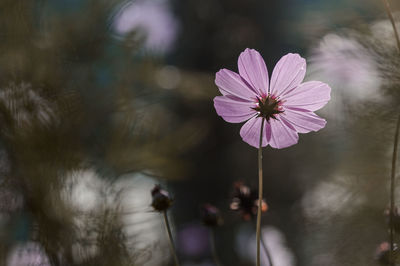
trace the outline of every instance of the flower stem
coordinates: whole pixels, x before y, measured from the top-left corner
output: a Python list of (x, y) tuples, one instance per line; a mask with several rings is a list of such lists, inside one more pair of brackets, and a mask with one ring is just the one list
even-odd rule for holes
[(390, 20), (393, 28), (395, 37), (396, 39), (398, 50), (400, 53), (400, 40), (397, 29), (392, 13), (390, 7), (388, 0), (382, 0), (385, 7), (385, 9)]
[(269, 266), (273, 266), (271, 255), (262, 237), (261, 238), (261, 242), (263, 246), (265, 252), (269, 263)]
[(392, 163), (391, 177), (390, 188), (390, 218), (389, 222), (390, 226), (390, 261), (391, 265), (394, 265), (394, 258), (393, 254), (394, 246), (394, 222), (393, 224), (394, 216), (394, 204), (395, 198), (394, 200), (395, 180), (396, 166), (397, 156), (398, 140), (399, 136), (400, 120), (400, 114), (397, 121), (397, 122), (395, 134), (393, 150)]
[(259, 146), (258, 155), (258, 162), (259, 184), (259, 196), (258, 201), (257, 218), (256, 235), (257, 247), (257, 251), (256, 266), (260, 266), (260, 246), (261, 224), (261, 211), (262, 207), (263, 187), (263, 178), (262, 157), (262, 149), (263, 131), (265, 119), (263, 117), (262, 120), (260, 134)]
[(175, 265), (178, 266), (180, 265), (178, 259), (175, 248), (174, 244), (170, 227), (167, 214), (167, 213), (166, 209), (163, 213), (165, 225), (168, 233), (169, 242), (172, 254), (173, 254), (174, 262), (175, 260)]
[[(395, 134), (393, 151), (392, 162), (391, 178), (390, 187), (390, 216), (389, 220), (390, 228), (390, 265), (394, 265), (394, 223), (393, 225), (394, 217), (394, 202), (395, 176), (396, 170), (397, 152), (399, 132), (400, 122), (400, 114), (397, 121)], [(390, 20), (392, 25), (395, 37), (397, 44), (398, 51), (400, 54), (400, 40), (397, 29), (391, 10), (388, 0), (382, 0), (385, 7), (385, 9)]]
[(221, 266), (221, 264), (218, 255), (216, 251), (215, 238), (215, 233), (214, 229), (210, 228), (210, 243), (213, 259), (216, 266)]

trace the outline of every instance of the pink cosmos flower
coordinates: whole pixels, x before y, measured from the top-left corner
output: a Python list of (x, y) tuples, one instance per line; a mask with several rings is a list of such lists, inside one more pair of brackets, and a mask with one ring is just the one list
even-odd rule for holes
[(313, 113), (324, 106), (330, 99), (330, 88), (327, 84), (317, 81), (302, 82), (306, 71), (306, 64), (305, 59), (296, 54), (289, 53), (281, 58), (273, 70), (271, 80), (269, 81), (267, 68), (261, 55), (255, 50), (248, 48), (239, 55), (238, 64), (239, 74), (226, 69), (221, 69), (216, 75), (215, 82), (222, 95), (214, 97), (214, 105), (218, 115), (228, 122), (233, 123), (247, 122), (241, 127), (240, 134), (242, 139), (250, 145), (258, 148), (260, 139), (260, 131), (263, 119), (265, 119), (262, 142), (263, 147), (268, 145), (279, 149), (291, 146), (298, 142), (298, 133), (306, 133), (322, 129), (326, 124), (326, 120)]

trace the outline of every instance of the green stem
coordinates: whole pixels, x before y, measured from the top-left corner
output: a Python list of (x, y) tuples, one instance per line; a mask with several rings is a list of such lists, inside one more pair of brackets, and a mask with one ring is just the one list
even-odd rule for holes
[[(389, 222), (390, 226), (390, 265), (394, 265), (394, 223), (393, 225), (394, 217), (394, 208), (395, 210), (394, 204), (395, 198), (394, 200), (395, 179), (396, 167), (397, 155), (398, 139), (399, 135), (400, 119), (400, 114), (397, 122), (394, 143), (392, 161), (391, 179), (390, 184), (390, 218)], [(398, 51), (400, 54), (400, 40), (397, 29), (391, 10), (388, 0), (382, 0), (386, 11), (393, 28), (394, 33), (397, 45)]]
[(174, 261), (176, 266), (178, 266), (180, 265), (178, 259), (175, 248), (174, 244), (170, 227), (167, 214), (167, 213), (166, 209), (163, 213), (165, 225), (168, 233), (169, 242), (172, 254), (173, 254)]
[(269, 266), (273, 266), (272, 258), (270, 253), (262, 237), (261, 238), (261, 242), (263, 246), (265, 252), (269, 263)]
[(214, 262), (216, 266), (221, 266), (221, 264), (218, 255), (216, 251), (215, 238), (215, 234), (214, 229), (210, 228), (210, 242), (212, 254)]
[(397, 29), (393, 16), (391, 10), (388, 0), (382, 0), (384, 4), (385, 8), (385, 9), (390, 20), (394, 31), (395, 38), (397, 43), (398, 50), (400, 53), (400, 40)]
[(260, 266), (260, 245), (261, 225), (261, 211), (262, 207), (263, 187), (263, 178), (262, 157), (262, 147), (263, 131), (265, 119), (263, 117), (262, 120), (260, 132), (259, 146), (258, 155), (258, 163), (259, 183), (259, 194), (258, 201), (257, 220), (256, 233), (257, 249), (257, 253), (256, 266)]
[(399, 136), (400, 120), (400, 114), (397, 121), (397, 122), (395, 134), (393, 150), (392, 163), (391, 177), (390, 188), (390, 241), (390, 261), (391, 265), (394, 265), (394, 253), (393, 255), (394, 247), (394, 222), (393, 224), (394, 218), (394, 211), (395, 207), (394, 204), (395, 198), (394, 200), (395, 188), (395, 180), (396, 166), (397, 158), (398, 140)]

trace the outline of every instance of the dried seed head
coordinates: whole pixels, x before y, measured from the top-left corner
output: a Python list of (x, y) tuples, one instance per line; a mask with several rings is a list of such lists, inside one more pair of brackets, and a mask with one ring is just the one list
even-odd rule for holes
[(166, 210), (172, 205), (173, 201), (173, 200), (169, 195), (169, 193), (165, 190), (161, 189), (161, 185), (157, 185), (152, 189), (151, 193), (152, 197), (152, 207), (157, 211), (161, 212)]
[[(231, 210), (239, 211), (243, 219), (247, 221), (250, 220), (256, 216), (258, 208), (258, 196), (257, 191), (251, 189), (247, 186), (240, 182), (236, 182), (234, 185), (234, 189), (235, 189), (232, 201), (230, 205)], [(266, 212), (268, 209), (267, 203), (263, 199), (261, 208), (262, 212)]]

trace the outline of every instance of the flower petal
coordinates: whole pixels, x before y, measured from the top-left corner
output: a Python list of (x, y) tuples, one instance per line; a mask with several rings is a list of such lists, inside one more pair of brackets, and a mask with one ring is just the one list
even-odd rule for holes
[(275, 96), (281, 96), (292, 89), (296, 87), (303, 81), (306, 71), (306, 63), (305, 59), (296, 54), (289, 53), (281, 58), (276, 65), (273, 71), (271, 79), (270, 88), (270, 93)]
[(256, 50), (247, 48), (240, 55), (238, 61), (238, 67), (240, 76), (244, 78), (253, 88), (260, 96), (267, 95), (268, 91), (269, 83), (268, 71), (265, 63), (261, 55)]
[(296, 88), (286, 94), (283, 102), (283, 106), (288, 107), (294, 107), (304, 109), (311, 111), (315, 111), (321, 108), (330, 100), (330, 96), (331, 88), (326, 84), (322, 82), (316, 81), (310, 81), (301, 84)]
[[(260, 133), (262, 121), (262, 117), (253, 117), (253, 118), (246, 122), (242, 127), (240, 131), (240, 134), (243, 140), (244, 141), (250, 145), (254, 147), (259, 148), (260, 137)], [(268, 143), (267, 138), (267, 134), (268, 130), (264, 130), (262, 142), (263, 147), (267, 145)]]
[(257, 95), (245, 82), (240, 75), (236, 73), (226, 69), (222, 69), (216, 73), (215, 84), (219, 87), (220, 91), (223, 95), (232, 95), (241, 98), (245, 100), (256, 99)]
[(226, 95), (228, 96), (216, 96), (214, 99), (214, 106), (218, 115), (222, 117), (225, 121), (233, 123), (239, 123), (247, 120), (258, 113), (253, 109), (251, 108), (255, 106), (254, 102), (245, 101), (239, 98), (232, 96)]
[(292, 125), (296, 130), (297, 132), (302, 133), (307, 133), (311, 131), (317, 131), (325, 127), (326, 123), (326, 120), (320, 117), (314, 113), (306, 110), (296, 109), (291, 109), (287, 108), (284, 113), (279, 117)]
[(293, 145), (297, 143), (299, 138), (295, 128), (288, 123), (283, 120), (279, 120), (271, 119), (267, 122), (270, 123), (271, 129), (271, 138), (269, 142), (270, 146), (274, 148), (280, 149), (288, 147)]

